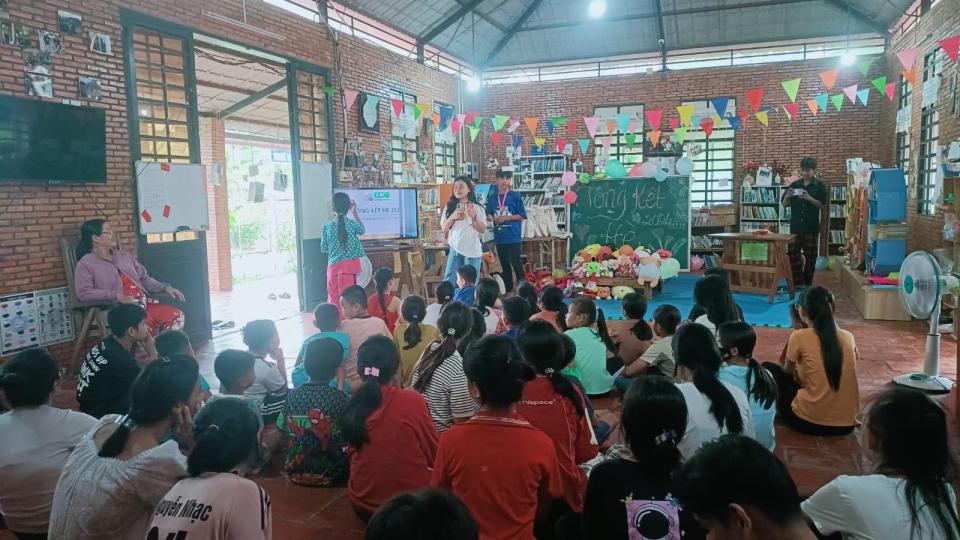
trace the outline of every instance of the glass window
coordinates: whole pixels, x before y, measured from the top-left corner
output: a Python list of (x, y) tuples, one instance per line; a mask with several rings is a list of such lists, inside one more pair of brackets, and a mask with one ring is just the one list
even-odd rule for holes
[(322, 90), (326, 83), (326, 76), (298, 70), (296, 88), (299, 111), (300, 159), (305, 162), (325, 162), (329, 161), (328, 151), (329, 147), (328, 128), (328, 120), (325, 95)]
[[(435, 183), (447, 183), (452, 182), (457, 173), (456, 136), (452, 131), (448, 122), (445, 130), (435, 129), (434, 136)], [(443, 108), (450, 110), (454, 108), (452, 106), (437, 102), (434, 103), (432, 111), (439, 114)]]
[[(692, 158), (694, 162), (694, 170), (691, 176), (691, 206), (695, 208), (720, 203), (733, 203), (733, 181), (735, 169), (735, 132), (725, 119), (715, 125), (709, 138), (696, 121), (693, 129), (688, 130), (685, 142), (699, 146), (699, 151)], [(694, 116), (699, 118), (715, 116), (717, 112), (709, 100), (683, 102), (684, 105), (694, 105)], [(725, 111), (726, 117), (736, 117), (736, 101), (731, 98)]]
[[(901, 169), (906, 177), (909, 179), (910, 169), (909, 159), (910, 149), (910, 129), (908, 125), (907, 131), (896, 133), (896, 151), (897, 167)], [(899, 86), (898, 111), (909, 110), (912, 106), (912, 87), (903, 75), (900, 75)]]
[[(918, 205), (917, 210), (918, 214), (927, 215), (934, 215), (935, 211), (936, 172), (937, 164), (937, 150), (939, 135), (939, 119), (936, 102), (921, 109), (920, 148), (918, 163), (916, 191)], [(932, 53), (925, 56), (924, 63), (924, 82), (940, 75), (942, 71), (943, 53), (939, 48)]]
[(397, 99), (401, 100), (405, 103), (403, 112), (399, 118), (393, 113), (392, 104), (390, 109), (391, 129), (391, 147), (392, 169), (394, 183), (403, 183), (404, 164), (412, 163), (416, 160), (419, 149), (419, 142), (418, 123), (413, 112), (416, 105), (416, 96), (405, 92), (390, 90), (389, 94), (390, 100)]
[[(594, 106), (594, 115), (600, 119), (600, 124), (596, 132), (594, 143), (596, 149), (603, 149), (602, 140), (608, 136), (612, 136), (610, 154), (610, 159), (616, 159), (622, 163), (629, 169), (632, 165), (643, 161), (644, 126), (643, 105), (632, 105)], [(608, 123), (616, 121), (616, 115), (628, 114), (631, 118), (636, 118), (635, 123), (631, 120), (634, 130), (629, 132), (634, 138), (633, 145), (628, 144), (628, 133), (620, 131), (616, 126), (611, 132), (608, 127)]]

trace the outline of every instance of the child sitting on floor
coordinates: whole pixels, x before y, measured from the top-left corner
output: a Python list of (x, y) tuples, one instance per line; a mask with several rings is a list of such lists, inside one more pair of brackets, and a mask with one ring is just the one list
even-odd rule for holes
[(577, 351), (575, 362), (575, 369), (589, 397), (607, 394), (613, 387), (614, 376), (608, 371), (607, 353), (616, 354), (616, 347), (608, 334), (602, 309), (598, 308), (591, 298), (580, 297), (571, 304), (566, 320), (567, 326), (571, 329), (564, 333), (575, 342)]
[[(664, 304), (655, 309), (653, 331), (658, 337), (636, 361), (626, 366), (621, 374), (617, 376), (615, 383), (618, 390), (625, 394), (634, 378), (647, 373), (655, 373), (676, 380), (676, 367), (673, 350), (673, 337), (680, 323), (680, 312), (675, 306)], [(656, 368), (653, 372), (650, 368)]]
[(422, 323), (426, 313), (426, 301), (418, 295), (411, 295), (404, 299), (401, 308), (402, 322), (395, 327), (393, 338), (399, 350), (401, 365), (401, 378), (403, 388), (409, 387), (413, 374), (414, 368), (426, 347), (438, 337), (438, 330), (436, 326)]
[(525, 299), (517, 296), (507, 298), (503, 302), (503, 321), (507, 329), (500, 334), (515, 341), (520, 329), (528, 323), (530, 312), (530, 305)]
[(501, 311), (495, 308), (499, 298), (500, 290), (499, 286), (495, 280), (491, 278), (481, 278), (477, 284), (476, 291), (476, 308), (480, 310), (484, 317), (486, 325), (486, 335), (499, 334), (507, 329), (503, 321), (502, 315)]
[(303, 361), (309, 382), (290, 392), (278, 423), (279, 428), (286, 438), (287, 451), (283, 467), (292, 482), (312, 486), (329, 486), (344, 485), (349, 472), (349, 463), (344, 449), (346, 444), (341, 434), (338, 422), (349, 400), (348, 396), (330, 385), (343, 361), (343, 347), (338, 340), (327, 337), (311, 341), (306, 347)]
[(475, 294), (478, 275), (477, 269), (470, 265), (463, 265), (457, 271), (457, 289), (454, 295), (453, 300), (461, 302), (468, 306), (475, 306)]
[(393, 338), (383, 320), (369, 315), (367, 305), (367, 299), (364, 289), (356, 284), (345, 289), (341, 294), (340, 303), (344, 318), (339, 324), (338, 331), (344, 333), (348, 336), (349, 348), (349, 354), (338, 377), (338, 388), (344, 390), (348, 381), (352, 387), (359, 386), (360, 380), (356, 370), (357, 354), (359, 347), (370, 337), (380, 335)]
[[(314, 325), (320, 332), (307, 337), (304, 341), (298, 354), (294, 368), (291, 374), (291, 378), (294, 388), (298, 388), (307, 382), (309, 378), (305, 370), (303, 363), (304, 354), (307, 347), (313, 341), (324, 338), (333, 338), (340, 343), (344, 351), (344, 359), (348, 358), (350, 342), (347, 334), (336, 330), (339, 324), (339, 311), (335, 305), (330, 303), (320, 303), (314, 310)], [(349, 388), (345, 388), (344, 392), (349, 393)], [(336, 385), (336, 379), (332, 384)]]
[(622, 299), (622, 310), (626, 320), (607, 322), (609, 332), (612, 340), (617, 347), (618, 353), (626, 366), (632, 365), (649, 347), (653, 338), (653, 333), (649, 325), (645, 320), (647, 308), (647, 301), (642, 293), (629, 293)]
[(387, 267), (381, 267), (375, 273), (373, 277), (376, 292), (367, 299), (367, 309), (371, 315), (384, 321), (389, 331), (393, 333), (399, 316), (401, 302), (399, 298), (393, 294), (397, 284), (393, 270)]
[(721, 352), (724, 356), (724, 366), (720, 368), (719, 379), (743, 390), (749, 399), (756, 440), (773, 452), (775, 445), (775, 436), (774, 423), (778, 393), (776, 383), (770, 373), (753, 358), (753, 352), (757, 339), (756, 333), (749, 324), (742, 322), (729, 322), (720, 326), (718, 332), (720, 340)]
[(565, 321), (568, 309), (564, 299), (563, 291), (558, 287), (552, 285), (543, 288), (540, 294), (539, 306), (540, 310), (536, 313), (531, 315), (530, 319), (534, 320), (538, 319), (547, 321), (553, 326), (558, 333), (562, 333), (567, 330)]
[[(158, 335), (155, 339), (155, 344), (159, 357), (170, 357), (176, 355), (184, 355), (196, 358), (192, 345), (187, 334), (180, 330), (168, 330)], [(199, 377), (201, 393), (201, 398), (204, 402), (213, 395), (208, 382), (201, 373)]]
[(539, 306), (539, 298), (536, 287), (531, 283), (527, 281), (523, 281), (517, 288), (517, 296), (526, 300), (530, 307), (530, 314), (532, 315), (540, 311)]
[(454, 284), (444, 281), (437, 285), (436, 291), (435, 291), (437, 302), (427, 306), (425, 315), (422, 321), (425, 324), (436, 326), (439, 319), (440, 312), (444, 306), (453, 300), (454, 292)]
[[(244, 391), (244, 396), (260, 403), (260, 410), (264, 424), (274, 424), (284, 404), (288, 390), (284, 357), (275, 323), (270, 320), (256, 320), (248, 323), (243, 330), (243, 340), (251, 354), (256, 358), (255, 367), (256, 378), (251, 386)], [(268, 356), (273, 361), (267, 361)]]

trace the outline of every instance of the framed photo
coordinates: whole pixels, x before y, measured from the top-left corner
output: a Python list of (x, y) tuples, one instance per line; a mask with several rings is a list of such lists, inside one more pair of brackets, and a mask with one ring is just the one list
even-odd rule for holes
[(52, 65), (52, 59), (49, 53), (40, 51), (35, 49), (25, 49), (22, 51), (23, 59), (23, 68), (25, 72), (34, 74), (49, 75)]
[(111, 37), (106, 34), (94, 32), (90, 31), (89, 34), (89, 48), (91, 51), (106, 55), (112, 55), (112, 46)]
[(358, 116), (359, 122), (359, 129), (364, 132), (375, 133), (380, 133), (379, 103), (381, 97), (363, 92), (361, 92), (359, 98), (360, 104), (360, 108)]
[(0, 45), (12, 46), (16, 46), (16, 35), (13, 23), (0, 20)]
[(50, 54), (63, 54), (63, 41), (61, 33), (44, 30), (38, 30), (39, 51)]
[(79, 94), (81, 98), (98, 101), (102, 99), (102, 88), (101, 83), (97, 78), (81, 76), (78, 83), (79, 87)]
[(47, 75), (27, 73), (25, 76), (25, 82), (27, 93), (30, 96), (53, 98), (53, 92), (52, 79)]
[(15, 37), (16, 41), (15, 45), (21, 48), (31, 48), (35, 47), (33, 35), (34, 35), (33, 28), (27, 25), (20, 24), (22, 25), (15, 25)]
[(0, 18), (7, 18), (9, 15), (8, 10), (8, 6), (9, 0), (0, 0)]
[(76, 35), (80, 35), (82, 32), (82, 17), (79, 15), (68, 11), (58, 10), (59, 29), (63, 34)]

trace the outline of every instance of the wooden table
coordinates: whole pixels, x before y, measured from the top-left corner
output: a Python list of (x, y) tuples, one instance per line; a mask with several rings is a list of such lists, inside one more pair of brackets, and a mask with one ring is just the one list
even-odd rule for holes
[[(737, 291), (760, 293), (767, 293), (769, 303), (773, 303), (777, 293), (779, 279), (785, 279), (788, 287), (790, 298), (794, 299), (795, 287), (786, 246), (794, 241), (794, 235), (768, 233), (764, 235), (756, 235), (750, 232), (711, 233), (709, 236), (721, 240), (724, 248), (721, 267), (729, 273), (731, 282), (731, 289)], [(743, 243), (767, 243), (767, 260), (743, 261), (741, 256)]]

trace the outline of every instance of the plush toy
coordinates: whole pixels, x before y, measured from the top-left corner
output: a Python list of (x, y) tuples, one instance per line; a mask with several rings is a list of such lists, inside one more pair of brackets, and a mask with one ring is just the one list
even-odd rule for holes
[(614, 258), (612, 248), (609, 246), (602, 246), (596, 255), (598, 261), (602, 262), (606, 260)]
[(595, 279), (591, 279), (586, 285), (584, 289), (583, 294), (592, 298), (596, 298), (599, 288), (599, 287)]
[[(584, 247), (582, 251), (588, 252), (591, 258), (597, 256), (601, 249), (601, 244), (592, 244)], [(590, 260), (588, 257), (586, 260)]]
[(564, 296), (567, 298), (574, 298), (580, 296), (584, 291), (584, 287), (581, 281), (577, 280), (571, 280), (568, 284), (564, 290)]
[(652, 254), (647, 251), (634, 252), (637, 257), (637, 263), (636, 272), (638, 284), (642, 286), (648, 283), (654, 288), (658, 286), (661, 276), (660, 268), (661, 260), (659, 255), (655, 253)]
[(615, 299), (623, 299), (626, 295), (636, 292), (632, 287), (624, 286), (615, 286), (612, 290), (612, 297)]
[(633, 254), (634, 250), (631, 246), (627, 245), (623, 245), (617, 250), (620, 256), (628, 256), (628, 257)]
[(665, 260), (671, 258), (672, 258), (672, 252), (668, 250), (662, 248), (657, 250), (656, 249), (655, 253), (660, 256), (661, 260)]
[(597, 299), (609, 299), (611, 296), (611, 288), (608, 286), (599, 286), (597, 292)]
[(609, 259), (601, 262), (602, 269), (601, 273), (602, 277), (611, 278), (615, 276), (620, 267), (620, 263), (618, 259)]
[(584, 268), (586, 277), (589, 278), (594, 277), (592, 278), (598, 277), (602, 269), (601, 264), (594, 258), (592, 261), (587, 263)]

